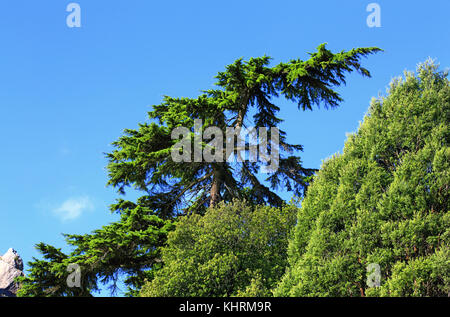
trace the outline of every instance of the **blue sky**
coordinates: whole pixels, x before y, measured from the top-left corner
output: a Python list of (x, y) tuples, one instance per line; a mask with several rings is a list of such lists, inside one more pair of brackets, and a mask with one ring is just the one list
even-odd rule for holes
[[(326, 42), (332, 51), (348, 50), (355, 47), (378, 46), (386, 51), (362, 61), (374, 76), (369, 79), (353, 74), (347, 77), (347, 86), (338, 88), (345, 100), (338, 109), (301, 112), (294, 105), (282, 102), (281, 116), (290, 141), (304, 145), (302, 157), (305, 166), (319, 168), (322, 160), (342, 149), (347, 133), (355, 131), (367, 110), (371, 98), (385, 93), (391, 78), (402, 74), (405, 69), (412, 70), (429, 56), (438, 60), (443, 68), (449, 66), (450, 1), (446, 0), (414, 1), (361, 0), (347, 1), (324, 0), (320, 1), (150, 1), (146, 0), (122, 1), (89, 0), (69, 1), (31, 1), (4, 1), (0, 7), (0, 165), (2, 180), (0, 184), (0, 254), (13, 246), (27, 262), (38, 255), (33, 246), (41, 240), (66, 250), (61, 233), (85, 233), (116, 220), (107, 208), (118, 197), (113, 188), (105, 187), (107, 180), (105, 152), (111, 151), (110, 143), (117, 139), (125, 128), (134, 128), (145, 119), (151, 105), (160, 103), (163, 95), (195, 97), (203, 90), (211, 88), (216, 73), (239, 57), (249, 58), (266, 54), (273, 57), (275, 63), (295, 58), (305, 59), (321, 43)], [(81, 6), (81, 28), (69, 28), (66, 24), (66, 5), (75, 1)], [(381, 7), (381, 28), (368, 28), (366, 6), (374, 1)]]

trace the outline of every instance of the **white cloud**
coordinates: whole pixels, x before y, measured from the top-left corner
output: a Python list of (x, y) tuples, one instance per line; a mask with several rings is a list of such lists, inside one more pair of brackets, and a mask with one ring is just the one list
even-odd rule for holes
[(53, 210), (54, 214), (61, 218), (62, 221), (68, 221), (73, 220), (81, 216), (83, 212), (93, 210), (94, 208), (93, 204), (90, 198), (86, 196), (81, 197), (71, 198), (65, 201), (58, 207)]

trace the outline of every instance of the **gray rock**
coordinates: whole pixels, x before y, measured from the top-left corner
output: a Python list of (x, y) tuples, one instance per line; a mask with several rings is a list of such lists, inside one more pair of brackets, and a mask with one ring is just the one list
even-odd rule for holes
[(0, 256), (0, 297), (4, 296), (9, 297), (15, 296), (16, 292), (17, 294), (18, 286), (14, 281), (14, 279), (19, 276), (23, 276), (23, 262), (21, 258), (18, 254), (14, 249), (10, 248), (3, 256)]

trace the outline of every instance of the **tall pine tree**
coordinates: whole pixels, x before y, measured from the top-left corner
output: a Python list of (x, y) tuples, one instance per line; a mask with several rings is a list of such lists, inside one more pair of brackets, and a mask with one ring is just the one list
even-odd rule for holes
[[(282, 199), (273, 191), (278, 188), (301, 196), (314, 170), (302, 167), (300, 158), (294, 152), (302, 149), (302, 145), (287, 143), (285, 131), (279, 130), (279, 140), (280, 156), (277, 169), (267, 177), (268, 187), (258, 179), (257, 174), (263, 162), (251, 162), (247, 160), (234, 165), (228, 162), (226, 157), (220, 162), (196, 161), (192, 150), (190, 162), (174, 162), (171, 156), (171, 151), (178, 141), (171, 138), (171, 132), (178, 127), (187, 127), (191, 133), (192, 143), (195, 139), (194, 120), (203, 120), (203, 131), (212, 126), (220, 128), (225, 136), (227, 127), (238, 131), (246, 127), (258, 128), (278, 127), (283, 119), (276, 117), (280, 109), (273, 98), (284, 97), (296, 103), (299, 109), (305, 110), (321, 104), (327, 107), (336, 107), (342, 99), (334, 88), (345, 83), (345, 73), (356, 70), (364, 76), (370, 76), (369, 71), (360, 65), (360, 58), (380, 50), (376, 48), (360, 48), (334, 54), (322, 44), (305, 62), (299, 59), (269, 67), (270, 58), (266, 56), (245, 61), (240, 58), (216, 76), (219, 89), (209, 90), (196, 99), (165, 97), (163, 104), (154, 106), (148, 117), (154, 122), (141, 124), (138, 130), (126, 130), (124, 136), (114, 143), (116, 150), (109, 155), (110, 184), (118, 188), (120, 193), (124, 193), (125, 187), (131, 185), (147, 193), (144, 199), (150, 208), (165, 215), (176, 214), (186, 210), (197, 211), (207, 206), (214, 206), (217, 202), (246, 198), (256, 203), (282, 206)], [(205, 140), (199, 147), (204, 148), (210, 140)], [(224, 145), (219, 147), (226, 151)], [(250, 116), (251, 109), (254, 114)]]
[[(217, 161), (209, 162), (203, 161), (177, 162), (172, 159), (171, 152), (179, 147), (179, 141), (172, 139), (173, 128), (187, 127), (191, 139), (195, 140), (195, 120), (201, 119), (203, 123), (202, 131), (209, 127), (216, 126), (225, 134), (227, 128), (242, 129), (248, 126), (258, 128), (278, 126), (282, 120), (276, 116), (280, 109), (275, 103), (275, 97), (284, 97), (293, 102), (302, 110), (313, 110), (313, 106), (322, 104), (326, 107), (337, 107), (342, 100), (335, 88), (345, 83), (345, 74), (354, 71), (370, 78), (370, 72), (360, 65), (360, 59), (381, 50), (377, 48), (359, 48), (332, 54), (323, 44), (305, 61), (297, 59), (270, 67), (270, 57), (251, 58), (248, 62), (239, 59), (217, 75), (217, 89), (205, 91), (197, 98), (179, 98), (165, 97), (162, 104), (154, 106), (148, 116), (153, 122), (140, 124), (138, 129), (127, 129), (122, 137), (113, 144), (117, 148), (108, 155), (109, 184), (117, 188), (120, 194), (124, 194), (127, 187), (132, 186), (144, 193), (136, 202), (121, 200), (110, 209), (120, 214), (120, 220), (86, 235), (67, 235), (67, 240), (73, 251), (67, 255), (53, 247), (42, 243), (37, 245), (45, 260), (34, 259), (30, 264), (30, 272), (27, 277), (21, 279), (22, 286), (19, 296), (88, 296), (98, 288), (99, 282), (111, 282), (115, 285), (120, 274), (125, 273), (130, 295), (143, 285), (145, 279), (151, 280), (154, 271), (161, 267), (160, 250), (178, 215), (193, 212), (203, 213), (208, 206), (213, 207), (220, 201), (228, 202), (236, 198), (245, 199), (251, 203), (281, 206), (283, 201), (276, 193), (276, 189), (287, 190), (301, 196), (314, 170), (303, 167), (294, 152), (302, 149), (301, 145), (288, 144), (285, 131), (279, 131), (279, 145), (281, 149), (278, 168), (267, 179), (267, 185), (259, 180), (257, 175), (262, 163), (245, 161), (238, 164)], [(67, 266), (71, 263), (79, 264), (82, 272), (82, 288), (67, 287)], [(201, 148), (209, 146), (204, 139)], [(215, 150), (221, 148), (215, 143)]]

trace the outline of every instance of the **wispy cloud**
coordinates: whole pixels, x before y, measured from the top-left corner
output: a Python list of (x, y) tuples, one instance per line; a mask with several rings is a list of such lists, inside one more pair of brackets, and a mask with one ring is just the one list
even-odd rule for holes
[(80, 197), (70, 198), (65, 201), (57, 208), (53, 209), (53, 213), (59, 217), (63, 221), (70, 221), (78, 218), (86, 211), (92, 211), (94, 208), (93, 204), (91, 200), (88, 196), (84, 196)]

